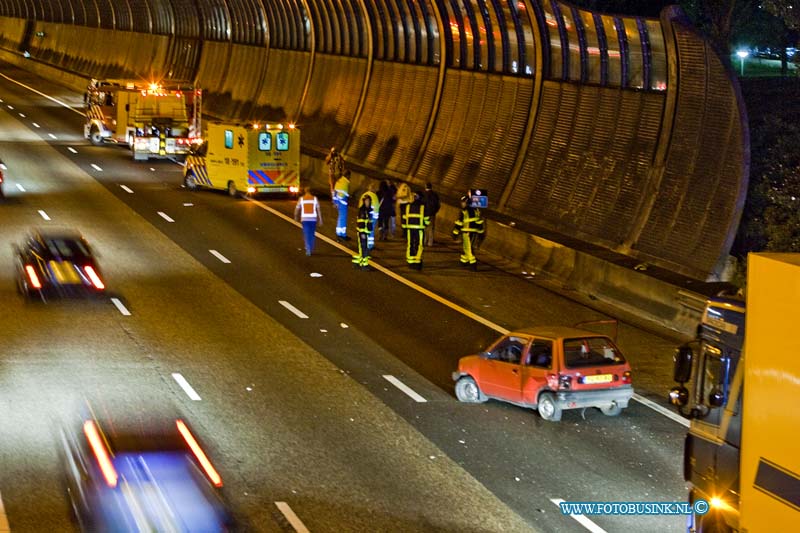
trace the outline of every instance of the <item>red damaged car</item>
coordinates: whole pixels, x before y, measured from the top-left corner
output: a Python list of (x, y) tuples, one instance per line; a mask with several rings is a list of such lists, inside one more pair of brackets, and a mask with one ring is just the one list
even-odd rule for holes
[(609, 337), (571, 327), (534, 327), (511, 332), (503, 336), (478, 355), (470, 355), (460, 359), (457, 371), (453, 373), (458, 401), (474, 403), (495, 399), (538, 410), (544, 420), (559, 421), (563, 410), (597, 406), (606, 416), (617, 416), (627, 406), (633, 394), (630, 365)]

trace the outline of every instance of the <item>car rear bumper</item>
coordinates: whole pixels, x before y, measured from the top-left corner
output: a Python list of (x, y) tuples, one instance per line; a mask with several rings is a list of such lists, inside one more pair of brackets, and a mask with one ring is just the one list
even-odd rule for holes
[(556, 393), (556, 402), (561, 409), (570, 409), (588, 407), (602, 407), (611, 406), (615, 404), (623, 408), (627, 408), (629, 401), (633, 395), (634, 391), (632, 385), (624, 385), (608, 389), (577, 391), (561, 391)]

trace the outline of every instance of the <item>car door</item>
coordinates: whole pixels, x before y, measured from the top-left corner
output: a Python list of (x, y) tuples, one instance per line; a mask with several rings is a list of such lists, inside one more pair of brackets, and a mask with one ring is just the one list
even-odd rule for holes
[(517, 335), (510, 335), (501, 339), (488, 353), (487, 359), (483, 361), (480, 386), (484, 393), (497, 399), (518, 403), (521, 399), (521, 371), (523, 358), (527, 353), (530, 338)]
[(523, 365), (521, 371), (521, 403), (532, 405), (537, 404), (538, 394), (547, 383), (547, 375), (552, 373), (554, 352), (554, 341), (551, 339), (539, 338), (534, 338), (530, 344), (528, 351), (523, 361)]

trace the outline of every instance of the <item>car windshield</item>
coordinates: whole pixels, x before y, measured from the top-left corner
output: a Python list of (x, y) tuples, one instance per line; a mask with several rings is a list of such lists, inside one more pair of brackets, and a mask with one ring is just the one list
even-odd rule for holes
[(77, 240), (71, 239), (48, 239), (46, 242), (48, 249), (54, 257), (68, 258), (79, 257), (89, 257), (90, 253), (83, 243)]
[(621, 353), (611, 340), (605, 337), (585, 337), (587, 338), (567, 339), (563, 342), (565, 362), (567, 368), (573, 368), (599, 366), (623, 364), (626, 361)]

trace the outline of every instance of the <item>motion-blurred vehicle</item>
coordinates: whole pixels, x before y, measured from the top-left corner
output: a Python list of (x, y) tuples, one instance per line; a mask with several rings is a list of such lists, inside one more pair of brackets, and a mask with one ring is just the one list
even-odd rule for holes
[(37, 295), (44, 301), (50, 296), (68, 296), (91, 295), (102, 293), (106, 287), (101, 273), (89, 244), (81, 234), (73, 230), (35, 230), (21, 246), (15, 246), (15, 251), (18, 275), (18, 290), (26, 297)]
[(493, 343), (483, 353), (460, 358), (458, 370), (453, 373), (456, 395), (459, 401), (473, 403), (494, 399), (537, 410), (544, 420), (560, 421), (563, 410), (597, 406), (606, 416), (617, 416), (626, 407), (633, 394), (630, 366), (612, 340), (608, 337), (580, 329), (567, 327), (533, 327), (508, 333)]
[(5, 166), (2, 160), (0, 160), (0, 198), (4, 198), (4, 189), (3, 191), (4, 184), (3, 186), (4, 179), (3, 168), (5, 168)]
[(220, 491), (222, 480), (186, 421), (180, 418), (149, 418), (146, 423), (96, 418), (92, 416), (83, 417), (77, 427), (64, 429), (61, 433), (64, 457), (67, 489), (75, 516), (83, 531), (143, 532), (201, 532), (206, 533), (232, 531), (233, 523)]

